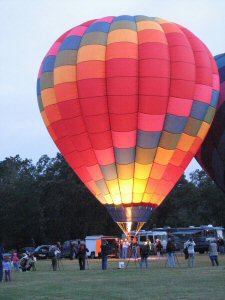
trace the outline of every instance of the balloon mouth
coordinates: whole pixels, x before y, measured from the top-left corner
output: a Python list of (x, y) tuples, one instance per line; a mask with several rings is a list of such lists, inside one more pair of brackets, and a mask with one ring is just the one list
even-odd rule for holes
[(105, 205), (106, 208), (109, 213), (115, 222), (120, 222), (124, 223), (131, 222), (147, 222), (150, 217), (152, 214), (155, 208), (155, 206), (121, 206)]
[(154, 206), (119, 206), (105, 205), (106, 208), (109, 213), (113, 219), (118, 225), (125, 234), (126, 235), (128, 235), (131, 230), (131, 229), (136, 231), (136, 234), (140, 231), (143, 226), (148, 220), (152, 214), (155, 208)]
[(116, 222), (117, 224), (126, 236), (129, 236), (131, 232), (132, 229), (133, 231), (134, 229), (135, 233), (136, 236), (141, 229), (145, 223), (146, 222)]

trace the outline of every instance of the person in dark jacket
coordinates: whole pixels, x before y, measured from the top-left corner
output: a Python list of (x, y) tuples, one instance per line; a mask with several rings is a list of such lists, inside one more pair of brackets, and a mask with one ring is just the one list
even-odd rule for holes
[(70, 241), (70, 260), (73, 260), (74, 259), (75, 249), (75, 242), (74, 241)]
[(108, 266), (108, 257), (110, 249), (110, 246), (109, 246), (107, 241), (106, 240), (102, 240), (101, 250), (102, 262), (102, 270), (106, 270)]
[(156, 239), (156, 242), (155, 247), (158, 258), (160, 258), (161, 254), (163, 254), (163, 247), (160, 240), (158, 239)]
[(150, 254), (150, 248), (148, 243), (146, 241), (142, 247), (140, 247), (140, 253), (141, 259), (140, 264), (140, 268), (142, 268), (143, 264), (144, 260), (145, 262), (146, 270), (148, 267), (148, 257)]
[(169, 267), (174, 267), (174, 268), (176, 267), (175, 256), (174, 251), (175, 253), (175, 245), (172, 239), (170, 238), (168, 238), (168, 240), (166, 248), (167, 253), (168, 257), (168, 267), (171, 268)]
[(217, 244), (215, 240), (211, 240), (210, 242), (208, 251), (209, 255), (212, 265), (213, 267), (216, 264), (218, 267), (219, 265), (218, 257)]
[(224, 254), (224, 241), (222, 237), (219, 237), (218, 241), (217, 242), (220, 254)]
[(77, 255), (79, 262), (80, 270), (85, 270), (85, 269), (86, 253), (90, 251), (86, 248), (86, 245), (82, 243), (83, 244), (79, 244), (81, 245), (79, 246)]

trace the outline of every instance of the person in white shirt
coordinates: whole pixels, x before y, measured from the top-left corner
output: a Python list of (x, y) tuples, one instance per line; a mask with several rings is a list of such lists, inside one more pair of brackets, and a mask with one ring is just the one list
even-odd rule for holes
[(126, 238), (122, 246), (122, 257), (123, 259), (127, 259), (128, 255), (128, 249), (130, 245), (128, 241), (127, 240)]
[(194, 267), (195, 265), (195, 252), (194, 248), (196, 244), (195, 243), (191, 237), (184, 245), (185, 249), (186, 247), (188, 251), (188, 266), (190, 267)]

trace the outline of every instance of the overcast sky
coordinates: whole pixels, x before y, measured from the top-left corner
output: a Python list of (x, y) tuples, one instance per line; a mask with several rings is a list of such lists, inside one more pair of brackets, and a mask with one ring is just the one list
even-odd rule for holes
[[(138, 15), (138, 14), (163, 18), (180, 24), (188, 28), (205, 43), (214, 55), (225, 52), (225, 0), (112, 0), (31, 0), (0, 0), (0, 36), (1, 40), (0, 55), (0, 113), (0, 160), (10, 156), (14, 156), (18, 154), (23, 158), (28, 158), (36, 162), (44, 153), (54, 158), (57, 149), (47, 131), (39, 113), (36, 97), (36, 80), (40, 64), (44, 56), (53, 43), (61, 34), (85, 21), (111, 15)], [(196, 162), (192, 162), (187, 173), (200, 166)]]

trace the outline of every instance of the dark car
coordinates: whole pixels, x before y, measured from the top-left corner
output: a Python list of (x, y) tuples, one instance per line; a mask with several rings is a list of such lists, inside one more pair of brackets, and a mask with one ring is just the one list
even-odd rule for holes
[(25, 252), (27, 255), (32, 255), (35, 249), (34, 247), (28, 247), (30, 246), (22, 248), (21, 248), (18, 253), (19, 258), (21, 258)]
[(34, 247), (25, 247), (21, 249), (21, 252), (24, 253), (29, 254), (27, 255), (33, 254), (33, 253), (35, 249)]
[(65, 258), (69, 258), (73, 259), (76, 258), (79, 246), (80, 240), (68, 240), (63, 243), (62, 248), (61, 257)]
[(36, 258), (41, 259), (45, 259), (49, 257), (49, 247), (50, 249), (51, 245), (42, 245), (40, 246), (39, 246), (34, 250), (33, 254)]

